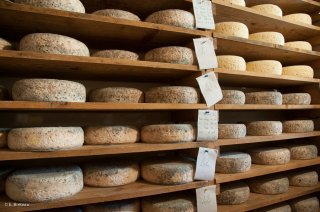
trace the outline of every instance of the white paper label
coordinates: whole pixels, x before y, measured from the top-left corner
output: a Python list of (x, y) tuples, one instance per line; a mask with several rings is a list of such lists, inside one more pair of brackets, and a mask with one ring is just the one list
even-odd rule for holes
[(194, 44), (195, 48), (195, 51), (199, 66), (200, 69), (206, 69), (217, 68), (218, 66), (217, 58), (216, 56), (214, 47), (213, 42), (213, 38), (205, 37), (203, 38), (199, 38), (193, 39)]
[(215, 29), (215, 24), (213, 16), (212, 8), (212, 4), (211, 1), (207, 0), (193, 0), (193, 7), (196, 23), (196, 28), (209, 29)]
[(214, 179), (215, 173), (216, 160), (218, 155), (218, 151), (216, 149), (212, 149), (200, 147), (199, 150), (197, 160), (195, 176), (194, 178), (197, 180), (204, 180), (211, 181)]
[(209, 73), (196, 78), (197, 81), (199, 85), (202, 95), (203, 95), (207, 105), (209, 107), (213, 106), (215, 104), (221, 100), (223, 96), (222, 93), (222, 91), (214, 72), (211, 72)]
[(198, 114), (197, 131), (197, 141), (214, 141), (218, 139), (218, 111), (210, 110), (198, 110)]
[(210, 186), (209, 186), (196, 189), (197, 207), (197, 211), (200, 212), (217, 212), (216, 190), (216, 186), (214, 185)]

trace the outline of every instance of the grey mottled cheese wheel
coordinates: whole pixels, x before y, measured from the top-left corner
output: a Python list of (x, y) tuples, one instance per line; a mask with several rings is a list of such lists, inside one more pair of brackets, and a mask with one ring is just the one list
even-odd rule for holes
[(140, 132), (138, 128), (133, 126), (97, 126), (93, 127), (86, 127), (85, 130), (85, 144), (90, 145), (116, 144), (134, 143), (139, 141), (140, 139)]
[(107, 88), (101, 88), (92, 90), (89, 94), (89, 101), (94, 102), (99, 102), (118, 103), (142, 103), (144, 100), (144, 96), (142, 91), (138, 89), (134, 88), (118, 87), (109, 87)]
[(148, 103), (177, 103), (194, 104), (198, 103), (200, 100), (199, 92), (194, 88), (193, 87), (181, 86), (165, 86), (161, 87), (156, 87), (152, 88), (145, 93), (145, 102)]
[(231, 182), (233, 183), (222, 184), (220, 188), (220, 193), (221, 194), (217, 195), (217, 203), (223, 205), (235, 205), (240, 204), (245, 202), (249, 199), (250, 193), (250, 191), (248, 185), (242, 182)]
[(74, 12), (85, 13), (85, 9), (83, 5), (80, 0), (15, 0), (15, 4), (16, 3), (26, 4), (38, 7), (49, 8), (53, 9), (69, 11)]
[(17, 151), (51, 151), (64, 150), (78, 148), (82, 146), (84, 142), (84, 133), (81, 127), (40, 127), (36, 128), (19, 128), (10, 130), (8, 137), (8, 145), (9, 149)]
[(0, 85), (0, 100), (8, 100), (8, 93), (9, 95), (8, 89)]
[(193, 14), (187, 11), (176, 9), (166, 9), (168, 10), (164, 10), (153, 13), (147, 17), (145, 21), (148, 22), (162, 24), (175, 26), (180, 27), (193, 29), (195, 26), (195, 19)]
[(142, 177), (145, 181), (157, 184), (170, 185), (190, 183), (194, 180), (195, 168), (195, 161), (187, 159), (167, 159), (159, 158), (157, 159), (152, 159), (142, 162), (141, 167), (141, 173)]
[(249, 62), (246, 64), (247, 70), (248, 71), (267, 74), (281, 75), (282, 73), (282, 65), (279, 61), (273, 60), (258, 60), (260, 61), (255, 61)]
[(243, 6), (244, 6), (245, 8), (246, 4), (245, 0), (221, 0), (224, 2), (236, 5)]
[(218, 127), (218, 138), (221, 139), (233, 139), (242, 138), (246, 136), (246, 126), (243, 124), (219, 124)]
[(287, 177), (279, 174), (280, 175), (272, 175), (259, 177), (250, 179), (247, 181), (251, 192), (256, 193), (262, 194), (269, 195), (281, 194), (287, 192), (289, 188), (289, 181)]
[(257, 32), (259, 33), (254, 33), (249, 35), (249, 39), (252, 40), (264, 42), (274, 44), (280, 45), (284, 45), (285, 43), (285, 39), (283, 35), (281, 33), (277, 32)]
[(99, 57), (112, 58), (123, 59), (134, 60), (138, 60), (139, 56), (138, 54), (130, 51), (122, 50), (101, 50), (103, 51), (98, 51), (91, 55), (94, 57)]
[(250, 150), (249, 151), (252, 161), (253, 164), (266, 165), (279, 165), (289, 163), (290, 159), (290, 152), (287, 148), (273, 147), (261, 147), (263, 148), (258, 148)]
[(116, 160), (106, 161), (90, 162), (83, 165), (84, 180), (84, 184), (88, 186), (99, 187), (111, 187), (124, 185), (129, 184), (134, 182), (138, 179), (139, 175), (139, 167), (138, 163), (132, 161)]
[(21, 51), (30, 51), (43, 53), (58, 54), (66, 55), (83, 56), (90, 56), (89, 50), (87, 46), (82, 42), (70, 37), (62, 35), (49, 33), (32, 33), (34, 34), (29, 34), (23, 37), (20, 42), (20, 47), (19, 47)]
[(217, 55), (218, 67), (219, 68), (221, 68), (229, 70), (244, 71), (246, 70), (246, 62), (243, 57), (238, 56), (230, 55), (219, 55), (218, 57)]
[(0, 194), (4, 192), (5, 190), (5, 182), (7, 177), (12, 170), (13, 169), (7, 168), (1, 168), (0, 171)]
[(317, 146), (309, 144), (283, 144), (282, 146), (289, 149), (290, 151), (290, 156), (292, 160), (307, 160), (317, 158), (318, 152)]
[(278, 203), (280, 204), (276, 204), (268, 207), (264, 207), (263, 209), (259, 210), (256, 211), (259, 212), (292, 212), (290, 205), (285, 203)]
[(49, 79), (26, 79), (20, 80), (15, 82), (12, 88), (12, 96), (13, 100), (20, 101), (42, 101), (63, 102), (85, 102), (86, 98), (86, 89), (82, 84), (75, 82), (63, 80)]
[(144, 57), (146, 61), (162, 62), (165, 63), (182, 64), (191, 65), (196, 63), (195, 52), (191, 49), (186, 47), (176, 46), (169, 46), (167, 47), (162, 47), (153, 49), (147, 52)]
[(260, 104), (277, 105), (281, 105), (282, 103), (282, 94), (279, 92), (275, 92), (269, 91), (271, 92), (255, 92), (247, 93), (245, 94), (245, 98), (246, 104)]
[(312, 19), (310, 15), (309, 14), (301, 13), (294, 13), (296, 14), (291, 14), (283, 16), (283, 19), (286, 21), (298, 22), (306, 24), (310, 24), (311, 26), (312, 22)]
[(305, 41), (293, 41), (291, 42), (287, 42), (285, 43), (285, 47), (287, 47), (301, 49), (305, 50), (312, 51), (312, 46), (309, 42)]
[(283, 124), (283, 132), (286, 133), (295, 133), (310, 132), (314, 130), (314, 122), (311, 120), (292, 120), (288, 121), (284, 121)]
[(88, 205), (84, 205), (83, 208), (83, 212), (139, 212), (140, 210), (140, 203), (139, 199), (129, 199), (131, 200), (126, 200), (111, 202), (101, 203)]
[(291, 205), (290, 203), (293, 212), (318, 212), (319, 210), (319, 200), (317, 197), (313, 196), (304, 196), (291, 201)]
[(122, 10), (116, 9), (102, 9), (104, 10), (99, 10), (92, 13), (93, 14), (97, 15), (101, 15), (116, 18), (130, 20), (136, 21), (140, 21), (140, 18), (136, 15), (130, 12)]
[(282, 94), (282, 99), (283, 99), (282, 103), (285, 105), (310, 105), (311, 103), (311, 95), (308, 93), (291, 93), (287, 94)]
[(244, 92), (237, 90), (222, 90), (223, 98), (218, 104), (232, 104), (243, 105), (245, 102), (245, 96)]
[(310, 186), (314, 186), (318, 184), (318, 175), (316, 171), (311, 171), (299, 170), (301, 171), (296, 171), (289, 174), (288, 175), (290, 186), (306, 187)]
[(224, 174), (231, 173), (242, 173), (250, 170), (251, 166), (251, 158), (249, 154), (240, 152), (228, 152), (224, 153), (220, 153), (219, 157), (217, 158), (216, 167), (216, 172), (221, 173), (226, 173)]
[(220, 33), (224, 35), (231, 36), (239, 37), (247, 39), (249, 38), (249, 31), (248, 27), (244, 24), (239, 22), (221, 22), (215, 24), (215, 31), (216, 33)]
[(278, 135), (282, 133), (282, 123), (279, 121), (256, 121), (254, 122), (249, 123), (245, 126), (247, 126), (247, 135), (258, 136), (263, 136)]
[(280, 7), (276, 5), (272, 4), (260, 4), (262, 5), (257, 5), (250, 7), (257, 11), (261, 13), (261, 14), (265, 14), (265, 13), (270, 15), (281, 16), (282, 18), (283, 14), (283, 13)]
[(282, 75), (295, 76), (297, 77), (312, 78), (314, 77), (314, 71), (312, 67), (311, 66), (303, 65), (294, 65), (296, 66), (291, 66), (283, 67), (282, 70)]
[(37, 202), (42, 202), (61, 199), (69, 197), (74, 195), (81, 191), (83, 187), (83, 175), (80, 167), (76, 166), (60, 166), (62, 167), (39, 168), (35, 168), (23, 169), (15, 171), (8, 176), (6, 180), (5, 190), (8, 197), (13, 200), (19, 202), (28, 202), (32, 203)]
[(0, 148), (6, 147), (7, 145), (7, 138), (8, 134), (7, 130), (4, 130), (0, 129)]
[(195, 141), (196, 133), (196, 129), (190, 124), (162, 124), (158, 125), (152, 125), (144, 126), (141, 130), (141, 141), (145, 143), (179, 143), (190, 142)]
[(0, 37), (0, 50), (13, 50), (14, 49), (12, 44), (8, 41)]

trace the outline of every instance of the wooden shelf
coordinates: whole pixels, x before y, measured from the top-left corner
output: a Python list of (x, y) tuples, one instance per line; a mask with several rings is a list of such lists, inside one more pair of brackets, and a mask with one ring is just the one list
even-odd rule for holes
[(243, 173), (229, 174), (216, 173), (215, 176), (215, 180), (216, 184), (218, 184), (230, 182), (245, 179), (264, 175), (281, 172), (296, 169), (320, 164), (320, 157), (317, 157), (319, 158), (308, 160), (291, 160), (288, 164), (280, 165), (259, 165), (253, 164), (251, 165), (251, 169), (248, 171)]
[(227, 111), (231, 111), (238, 110), (236, 111), (251, 110), (315, 110), (320, 109), (320, 105), (276, 105), (256, 104), (250, 104), (240, 105), (222, 104), (217, 104), (214, 106), (215, 110)]
[(289, 187), (289, 190), (285, 193), (277, 195), (267, 195), (252, 193), (250, 193), (250, 197), (248, 201), (242, 204), (236, 205), (218, 205), (218, 211), (221, 212), (231, 212), (248, 211), (260, 208), (281, 202), (293, 199), (302, 196), (314, 193), (320, 191), (320, 183), (318, 183), (318, 185), (310, 187)]

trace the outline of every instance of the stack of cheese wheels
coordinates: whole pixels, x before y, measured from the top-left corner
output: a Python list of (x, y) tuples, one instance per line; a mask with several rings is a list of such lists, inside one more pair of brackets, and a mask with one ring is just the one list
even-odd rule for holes
[(283, 16), (283, 13), (280, 7), (276, 5), (272, 4), (263, 4), (254, 6), (250, 7), (252, 8), (261, 14), (265, 14), (279, 16)]
[(290, 186), (306, 187), (310, 186), (314, 186), (318, 184), (318, 173), (315, 171), (305, 170), (301, 170), (299, 171), (295, 171), (288, 174), (288, 175)]
[(95, 161), (89, 162), (83, 165), (84, 180), (84, 184), (88, 186), (99, 187), (111, 187), (124, 185), (132, 183), (136, 181), (139, 177), (139, 172), (140, 172), (138, 163), (130, 160), (126, 160), (115, 160)]
[(98, 15), (107, 16), (109, 17), (123, 19), (136, 21), (140, 21), (140, 18), (136, 15), (130, 12), (122, 10), (116, 9), (102, 9), (104, 10), (100, 10), (93, 12), (93, 14)]
[(4, 192), (5, 190), (5, 182), (7, 177), (12, 170), (9, 168), (1, 168), (0, 171), (0, 194)]
[(94, 102), (99, 102), (118, 103), (140, 103), (144, 102), (144, 96), (142, 91), (138, 89), (134, 88), (122, 87), (108, 87), (106, 88), (101, 88), (90, 91), (89, 96), (89, 101)]
[(292, 212), (290, 205), (286, 203), (280, 203), (278, 204), (273, 205), (266, 207), (265, 207), (258, 211), (260, 212), (287, 212)]
[(311, 120), (292, 120), (288, 121), (284, 121), (283, 124), (283, 132), (286, 133), (297, 133), (310, 132), (314, 130), (314, 122)]
[(243, 57), (238, 56), (230, 55), (219, 55), (218, 57), (217, 55), (218, 67), (219, 68), (221, 68), (229, 70), (244, 71), (246, 70), (246, 62)]
[(177, 103), (194, 104), (198, 103), (200, 100), (199, 92), (194, 88), (193, 87), (181, 86), (161, 86), (163, 87), (158, 87), (152, 88), (146, 92), (145, 97), (145, 101), (148, 103)]
[(254, 178), (250, 179), (247, 181), (251, 192), (256, 193), (262, 194), (269, 195), (281, 194), (287, 192), (289, 188), (289, 181), (287, 177), (283, 175), (279, 174), (275, 175), (271, 175)]
[(56, 200), (69, 197), (74, 195), (81, 191), (83, 187), (83, 175), (80, 167), (76, 166), (60, 166), (58, 167), (34, 168), (23, 169), (15, 171), (8, 176), (6, 180), (5, 189), (7, 196), (13, 200), (19, 202), (28, 202), (32, 203), (37, 202), (43, 202), (52, 200)]
[(247, 93), (245, 94), (245, 98), (246, 104), (260, 104), (277, 105), (281, 105), (282, 103), (282, 95), (280, 92), (272, 91), (267, 91), (265, 92), (255, 92)]
[(190, 183), (194, 180), (195, 168), (195, 161), (185, 158), (157, 158), (151, 159), (142, 162), (141, 167), (141, 173), (142, 177), (145, 181), (157, 184), (170, 185)]
[(241, 105), (245, 104), (245, 96), (244, 92), (237, 90), (222, 90), (223, 98), (218, 104), (232, 104)]
[(254, 33), (249, 35), (249, 39), (252, 40), (264, 42), (271, 43), (271, 44), (284, 45), (285, 43), (285, 39), (283, 35), (281, 33), (277, 32), (257, 32), (259, 33)]
[(3, 86), (0, 85), (0, 100), (7, 100), (8, 98), (8, 93), (9, 95), (8, 89)]
[(221, 139), (235, 139), (242, 138), (246, 136), (246, 126), (243, 124), (219, 124), (218, 127), (218, 138)]
[(138, 60), (139, 59), (139, 55), (137, 53), (129, 51), (123, 50), (119, 50), (116, 49), (112, 50), (106, 50), (98, 51), (92, 54), (92, 56), (97, 57), (113, 58), (120, 59), (134, 60)]
[(227, 152), (225, 153), (220, 153), (219, 157), (217, 159), (216, 168), (216, 172), (228, 174), (229, 173), (240, 173), (245, 172), (250, 170), (251, 166), (251, 158), (249, 154), (240, 152)]
[(7, 137), (8, 133), (7, 131), (9, 130), (2, 128), (0, 128), (0, 148), (6, 147), (7, 145)]
[(165, 47), (162, 47), (153, 49), (147, 52), (144, 57), (146, 61), (162, 62), (165, 63), (182, 64), (191, 65), (196, 63), (196, 59), (195, 54), (193, 50), (189, 48), (180, 46), (169, 46)]
[(282, 133), (282, 123), (279, 121), (257, 121), (249, 123), (246, 125), (247, 129), (247, 133), (248, 135), (257, 136), (265, 136), (278, 135)]
[(291, 14), (283, 16), (283, 19), (286, 21), (290, 21), (295, 23), (298, 22), (305, 24), (309, 24), (312, 25), (312, 19), (310, 15), (303, 13), (294, 13), (296, 14)]
[(246, 4), (245, 0), (222, 0), (225, 2), (236, 5), (243, 6), (244, 6), (245, 8)]
[(292, 211), (301, 212), (318, 212), (319, 210), (319, 199), (315, 196), (304, 196), (291, 201), (291, 205)]
[(84, 142), (84, 133), (81, 127), (40, 127), (36, 128), (19, 128), (10, 130), (8, 137), (8, 148), (17, 151), (51, 151), (64, 150), (78, 148), (82, 146)]
[(20, 51), (30, 51), (43, 53), (58, 54), (68, 55), (83, 56), (90, 56), (89, 50), (87, 46), (83, 43), (73, 38), (67, 36), (49, 33), (35, 33), (24, 36), (21, 40), (20, 43)]
[(312, 67), (304, 65), (294, 65), (296, 66), (291, 66), (283, 67), (282, 72), (283, 75), (293, 76), (309, 78), (313, 78), (314, 76), (314, 71)]
[(103, 203), (88, 205), (84, 205), (83, 208), (83, 212), (140, 212), (140, 203), (139, 199), (129, 199), (131, 200), (126, 200), (111, 202)]
[(40, 0), (42, 1), (36, 0), (14, 0), (15, 4), (16, 3), (26, 4), (38, 7), (48, 8), (60, 10), (70, 11), (72, 12), (85, 13), (85, 9), (83, 5), (80, 0)]
[(193, 14), (187, 11), (176, 9), (166, 9), (168, 10), (164, 10), (153, 13), (147, 17), (145, 21), (148, 22), (162, 24), (175, 26), (180, 27), (193, 29), (195, 26), (195, 19)]
[(312, 51), (312, 46), (309, 42), (303, 41), (293, 41), (291, 42), (287, 42), (285, 43), (285, 47), (287, 47), (301, 49), (305, 50)]
[(223, 205), (237, 205), (246, 202), (249, 198), (250, 194), (250, 190), (247, 184), (246, 184), (242, 182), (231, 182), (233, 183), (228, 183), (221, 185), (220, 190), (220, 194), (217, 195), (217, 203)]
[(117, 144), (134, 143), (139, 141), (140, 139), (140, 132), (138, 128), (134, 126), (95, 126), (91, 127), (86, 127), (85, 130), (85, 144), (90, 145), (96, 145), (113, 144)]
[(12, 44), (8, 41), (0, 37), (0, 50), (13, 50), (14, 49)]
[(223, 35), (232, 36), (248, 39), (249, 37), (249, 31), (248, 27), (244, 24), (239, 22), (219, 22), (221, 23), (216, 23), (215, 28), (215, 32), (223, 34)]
[(282, 146), (289, 149), (290, 151), (290, 158), (294, 160), (307, 160), (317, 158), (318, 152), (317, 146), (310, 144), (283, 144), (280, 146)]
[(288, 94), (282, 94), (282, 102), (283, 104), (292, 105), (310, 105), (311, 103), (311, 95), (308, 93), (290, 93)]
[(282, 65), (279, 61), (271, 60), (259, 60), (261, 61), (256, 61), (248, 62), (246, 65), (247, 71), (262, 73), (269, 74), (281, 75), (282, 73)]
[(290, 152), (287, 148), (273, 147), (260, 147), (262, 148), (258, 148), (250, 150), (249, 149), (249, 153), (251, 157), (252, 161), (253, 164), (264, 165), (278, 165), (285, 164), (289, 163), (290, 159)]
[(179, 143), (190, 142), (195, 141), (196, 137), (196, 129), (190, 124), (162, 124), (158, 125), (152, 125), (144, 126), (141, 131), (141, 141), (145, 143)]
[(63, 102), (85, 102), (86, 98), (86, 89), (82, 84), (75, 82), (63, 80), (51, 79), (24, 79), (15, 82), (12, 88), (12, 96), (13, 100), (20, 101), (42, 101)]

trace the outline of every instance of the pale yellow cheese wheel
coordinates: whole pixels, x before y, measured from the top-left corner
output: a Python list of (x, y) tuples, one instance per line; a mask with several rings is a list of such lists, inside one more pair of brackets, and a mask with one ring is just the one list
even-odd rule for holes
[(262, 14), (268, 14), (270, 15), (281, 16), (282, 18), (283, 14), (283, 13), (280, 7), (276, 5), (272, 4), (260, 4), (262, 5), (257, 5), (250, 7), (252, 8), (258, 12)]
[(279, 61), (271, 60), (258, 60), (260, 61), (256, 61), (248, 62), (246, 65), (247, 71), (262, 73), (269, 74), (281, 75), (282, 73), (282, 65)]
[(82, 206), (83, 210), (83, 212), (139, 212), (140, 210), (140, 200), (138, 199), (132, 199), (128, 200), (123, 200), (111, 202), (102, 203), (86, 205)]
[(308, 78), (313, 78), (314, 76), (314, 71), (312, 67), (305, 65), (294, 65), (296, 66), (291, 66), (283, 67), (282, 72), (283, 75), (294, 76)]
[(223, 184), (222, 184), (220, 188), (220, 193), (221, 194), (217, 195), (217, 203), (223, 205), (237, 205), (245, 202), (249, 199), (250, 193), (250, 191), (248, 185), (240, 181), (236, 182), (229, 183)]
[(260, 147), (262, 148), (250, 149), (249, 151), (252, 161), (253, 164), (264, 165), (278, 165), (285, 164), (289, 163), (290, 159), (290, 153), (289, 149), (285, 148), (277, 147)]
[(283, 175), (279, 174), (275, 175), (270, 175), (253, 178), (247, 180), (251, 192), (261, 194), (269, 195), (273, 195), (285, 193), (288, 191), (289, 187), (289, 181), (287, 177)]
[(238, 56), (230, 55), (219, 55), (218, 57), (217, 55), (218, 67), (219, 68), (221, 68), (229, 70), (244, 71), (246, 70), (246, 62), (243, 57)]
[(249, 35), (249, 39), (252, 40), (264, 42), (274, 44), (280, 45), (284, 45), (285, 43), (285, 39), (283, 35), (281, 33), (277, 32), (257, 32), (259, 33), (254, 33)]
[(303, 24), (310, 24), (311, 26), (312, 22), (312, 19), (310, 15), (309, 14), (301, 13), (294, 13), (296, 14), (291, 14), (283, 16), (283, 19), (286, 21), (290, 21), (296, 23), (296, 22), (300, 23), (299, 22)]
[(38, 7), (48, 8), (52, 9), (63, 10), (68, 11), (81, 13), (85, 13), (85, 9), (83, 5), (80, 0), (14, 0), (15, 4), (16, 3), (26, 4)]
[(305, 50), (312, 51), (312, 46), (309, 42), (305, 41), (294, 41), (290, 42), (286, 42), (285, 44), (285, 47), (295, 48), (297, 49), (301, 49)]
[(106, 16), (114, 18), (125, 19), (127, 20), (140, 21), (140, 18), (136, 15), (130, 12), (122, 10), (116, 9), (102, 9), (104, 10), (99, 10), (92, 13), (92, 14)]
[(215, 31), (216, 33), (220, 33), (224, 35), (231, 36), (239, 37), (247, 39), (249, 38), (249, 31), (248, 27), (244, 24), (239, 22), (219, 22), (221, 23), (216, 23), (215, 27)]

